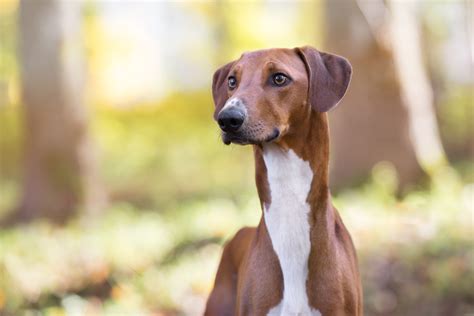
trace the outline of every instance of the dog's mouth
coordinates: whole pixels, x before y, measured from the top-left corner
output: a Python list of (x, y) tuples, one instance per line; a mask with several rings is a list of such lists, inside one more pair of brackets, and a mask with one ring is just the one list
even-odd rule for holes
[(280, 136), (280, 132), (278, 128), (274, 128), (272, 132), (272, 133), (265, 137), (261, 138), (248, 137), (244, 136), (241, 132), (233, 133), (226, 132), (222, 132), (222, 139), (224, 143), (224, 144), (228, 145), (232, 143), (242, 145), (254, 144), (254, 145), (271, 142), (275, 140)]

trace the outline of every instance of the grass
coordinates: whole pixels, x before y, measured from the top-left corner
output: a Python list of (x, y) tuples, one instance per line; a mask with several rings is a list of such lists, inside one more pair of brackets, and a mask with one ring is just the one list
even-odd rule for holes
[[(241, 226), (256, 224), (260, 214), (257, 200), (253, 191), (243, 194), (240, 201), (214, 198), (193, 201), (162, 212), (136, 208), (128, 203), (112, 204), (103, 217), (93, 223), (76, 220), (63, 227), (55, 227), (46, 222), (38, 222), (2, 231), (0, 235), (0, 270), (3, 276), (0, 282), (0, 305), (6, 315), (28, 314), (38, 310), (45, 315), (113, 315), (119, 314), (197, 315), (201, 313), (207, 295), (211, 288), (223, 243)], [(354, 239), (358, 252), (365, 293), (366, 315), (462, 315), (474, 311), (474, 264), (472, 248), (472, 197), (474, 185), (463, 185), (452, 171), (447, 171), (439, 185), (454, 181), (447, 186), (438, 187), (434, 184), (429, 190), (414, 192), (397, 201), (385, 185), (373, 180), (358, 189), (341, 193), (335, 201)]]

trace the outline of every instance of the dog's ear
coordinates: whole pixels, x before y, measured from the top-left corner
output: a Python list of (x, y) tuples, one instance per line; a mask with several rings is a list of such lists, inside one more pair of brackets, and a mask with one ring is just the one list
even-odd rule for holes
[(228, 86), (227, 81), (230, 70), (234, 63), (235, 62), (230, 62), (216, 70), (213, 76), (212, 89), (212, 93), (215, 106), (214, 117), (216, 120), (217, 115), (224, 105), (228, 98)]
[(321, 52), (309, 46), (298, 48), (294, 48), (305, 64), (308, 75), (308, 101), (315, 110), (319, 112), (324, 112), (328, 111), (337, 105), (343, 97), (349, 85), (352, 72), (352, 68), (349, 62), (344, 58), (339, 56)]

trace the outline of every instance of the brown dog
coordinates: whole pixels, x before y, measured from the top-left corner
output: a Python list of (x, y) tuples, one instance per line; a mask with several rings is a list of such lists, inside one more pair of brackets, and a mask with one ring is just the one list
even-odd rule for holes
[(217, 70), (213, 79), (213, 96), (215, 104), (215, 118), (221, 128), (224, 143), (253, 144), (256, 169), (256, 182), (262, 210), (262, 217), (257, 228), (242, 228), (225, 247), (216, 277), (214, 288), (207, 303), (205, 315), (362, 315), (362, 293), (355, 251), (351, 239), (336, 209), (332, 206), (328, 183), (329, 142), (327, 116), (325, 112), (336, 106), (346, 92), (351, 76), (351, 67), (347, 60), (341, 57), (321, 52), (309, 47), (290, 49), (270, 49), (243, 54), (239, 60), (231, 62)]

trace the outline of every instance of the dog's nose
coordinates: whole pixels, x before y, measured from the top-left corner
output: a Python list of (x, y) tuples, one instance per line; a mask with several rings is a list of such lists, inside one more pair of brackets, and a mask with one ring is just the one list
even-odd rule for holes
[(242, 125), (245, 119), (245, 114), (241, 110), (234, 107), (234, 108), (227, 109), (221, 112), (218, 116), (217, 121), (221, 129), (225, 132), (236, 132)]

